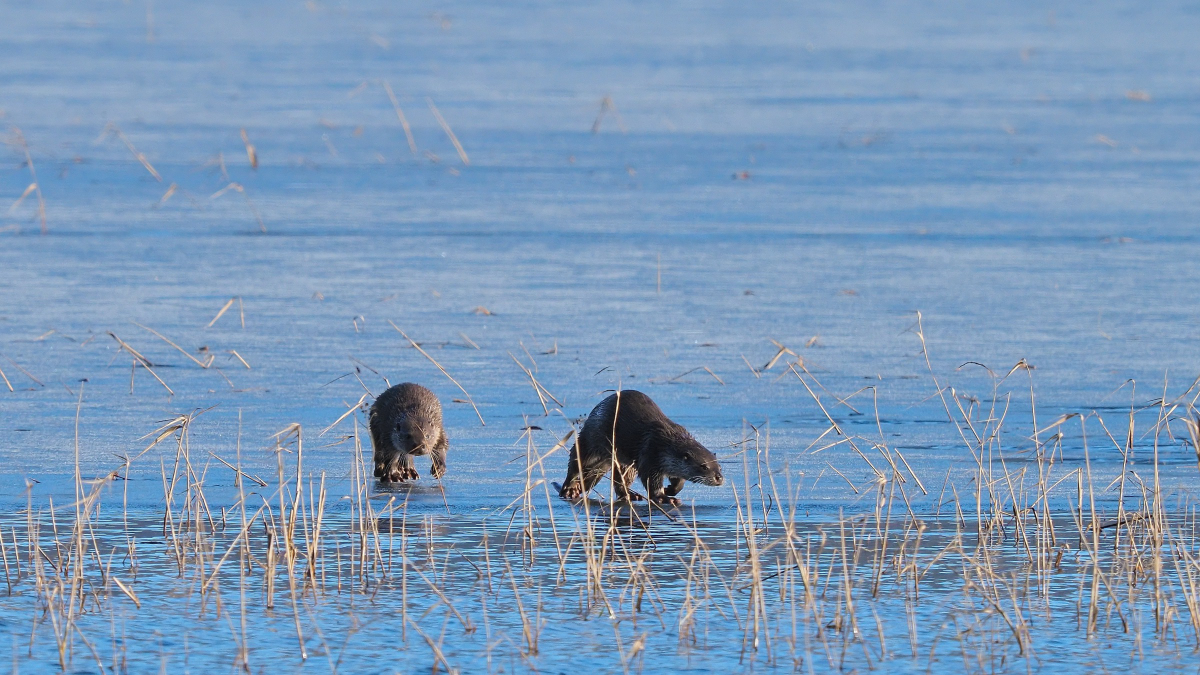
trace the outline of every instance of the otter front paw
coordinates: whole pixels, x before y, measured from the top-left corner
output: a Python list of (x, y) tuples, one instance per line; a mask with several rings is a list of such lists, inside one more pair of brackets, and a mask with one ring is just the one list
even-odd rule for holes
[(674, 496), (679, 494), (685, 485), (685, 481), (681, 479), (672, 479), (668, 485), (664, 489), (664, 493), (668, 496)]
[(434, 463), (431, 468), (431, 475), (435, 478), (440, 480), (446, 471), (446, 465), (442, 464)]
[(582, 495), (582, 487), (577, 483), (573, 483), (562, 487), (560, 494), (560, 498), (570, 501), (577, 501), (581, 499)]
[(636, 492), (629, 491), (624, 494), (623, 498), (628, 501), (645, 501), (646, 497)]
[(419, 475), (414, 467), (397, 467), (392, 470), (386, 478), (385, 480), (391, 482), (400, 482), (408, 480), (415, 480), (419, 478)]
[(663, 506), (679, 507), (682, 503), (680, 499), (664, 494), (654, 498), (655, 502)]

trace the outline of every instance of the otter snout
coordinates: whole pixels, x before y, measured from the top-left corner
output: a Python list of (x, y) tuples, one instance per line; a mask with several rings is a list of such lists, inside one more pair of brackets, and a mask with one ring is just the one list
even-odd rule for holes
[(423, 456), (429, 453), (432, 443), (428, 442), (430, 437), (422, 428), (408, 419), (402, 419), (397, 424), (392, 436), (393, 446), (403, 455)]
[(712, 486), (720, 486), (724, 484), (724, 476), (719, 466), (714, 462), (710, 472), (708, 484)]
[(683, 453), (683, 461), (688, 467), (688, 472), (683, 474), (688, 481), (710, 486), (721, 486), (724, 482), (724, 477), (715, 455), (706, 448), (693, 440), (689, 439), (690, 441)]
[(423, 440), (418, 442), (419, 441), (414, 440), (409, 447), (410, 448), (408, 454), (416, 456), (423, 456), (428, 454), (428, 445)]
[(724, 476), (715, 458), (702, 464), (693, 481), (700, 484), (717, 487), (723, 485), (724, 481)]

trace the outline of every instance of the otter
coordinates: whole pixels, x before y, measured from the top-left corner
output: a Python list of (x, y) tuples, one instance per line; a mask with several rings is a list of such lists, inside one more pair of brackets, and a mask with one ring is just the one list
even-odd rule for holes
[(389, 388), (378, 397), (370, 408), (369, 424), (374, 452), (374, 475), (386, 483), (419, 478), (412, 457), (429, 454), (432, 460), (431, 475), (439, 480), (447, 470), (445, 461), (448, 444), (442, 421), (442, 408), (437, 396), (427, 388), (413, 383), (402, 383)]
[[(560, 490), (560, 497), (570, 500), (582, 499), (610, 469), (617, 497), (628, 500), (641, 500), (647, 498), (630, 490), (634, 472), (639, 477), (650, 499), (656, 503), (678, 506), (681, 502), (675, 497), (687, 481), (718, 487), (725, 481), (715, 455), (696, 440), (685, 428), (669, 419), (646, 394), (631, 389), (609, 395), (591, 411), (570, 452), (567, 475)], [(664, 490), (663, 479), (671, 481)]]

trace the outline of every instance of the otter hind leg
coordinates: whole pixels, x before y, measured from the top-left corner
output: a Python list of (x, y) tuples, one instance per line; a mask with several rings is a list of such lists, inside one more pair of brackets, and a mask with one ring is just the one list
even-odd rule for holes
[(603, 476), (603, 473), (590, 473), (585, 476), (581, 476), (577, 475), (569, 477), (560, 492), (560, 497), (570, 501), (577, 501), (583, 499), (585, 495), (591, 491)]
[(636, 474), (636, 469), (631, 466), (624, 467), (618, 464), (614, 465), (612, 474), (616, 498), (628, 501), (644, 501), (646, 497), (634, 491), (630, 487)]

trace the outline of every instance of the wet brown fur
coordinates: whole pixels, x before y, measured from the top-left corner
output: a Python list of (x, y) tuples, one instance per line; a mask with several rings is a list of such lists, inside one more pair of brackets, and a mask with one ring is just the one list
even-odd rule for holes
[[(602, 477), (611, 471), (616, 495), (619, 499), (638, 500), (646, 498), (629, 488), (636, 472), (652, 501), (675, 505), (681, 503), (675, 498), (687, 480), (710, 485), (722, 485), (723, 477), (716, 456), (695, 440), (685, 428), (669, 419), (647, 395), (632, 389), (608, 396), (593, 409), (578, 435), (569, 457), (567, 475), (559, 494), (564, 498), (574, 500), (585, 496)], [(663, 479), (671, 483), (664, 490)]]
[(448, 441), (443, 427), (441, 405), (436, 395), (425, 387), (412, 383), (402, 383), (389, 388), (378, 397), (370, 408), (369, 423), (374, 453), (374, 475), (382, 480), (395, 482), (419, 478), (413, 462), (413, 456), (429, 454), (432, 460), (431, 475), (440, 479), (445, 472)]

